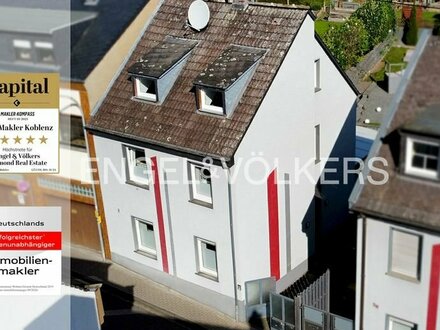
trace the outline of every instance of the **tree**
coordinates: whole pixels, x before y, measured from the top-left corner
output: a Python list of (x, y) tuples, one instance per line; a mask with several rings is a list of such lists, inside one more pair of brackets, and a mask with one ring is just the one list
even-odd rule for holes
[(361, 20), (363, 23), (368, 33), (369, 47), (371, 49), (386, 38), (390, 31), (394, 31), (396, 26), (396, 19), (395, 12), (392, 6), (392, 3), (388, 1), (374, 0), (367, 0), (364, 5), (363, 5), (354, 12), (352, 16)]
[(326, 33), (323, 38), (324, 42), (338, 62), (344, 69), (356, 65), (359, 61), (362, 55), (363, 55), (369, 50), (368, 39), (368, 34), (362, 21), (356, 18), (352, 17), (343, 24), (336, 27), (332, 26)]
[(413, 5), (411, 12), (410, 18), (409, 19), (405, 19), (404, 23), (403, 36), (402, 40), (405, 44), (410, 45), (416, 45), (418, 40), (418, 31), (417, 14), (417, 10), (415, 5)]

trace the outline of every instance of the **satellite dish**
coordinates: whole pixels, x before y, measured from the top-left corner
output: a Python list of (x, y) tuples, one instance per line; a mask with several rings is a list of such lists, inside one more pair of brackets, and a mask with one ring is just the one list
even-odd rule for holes
[(210, 15), (209, 7), (208, 6), (204, 1), (200, 0), (196, 0), (191, 3), (191, 4), (188, 10), (188, 21), (190, 26), (194, 29), (198, 31), (200, 31), (206, 27), (209, 21)]

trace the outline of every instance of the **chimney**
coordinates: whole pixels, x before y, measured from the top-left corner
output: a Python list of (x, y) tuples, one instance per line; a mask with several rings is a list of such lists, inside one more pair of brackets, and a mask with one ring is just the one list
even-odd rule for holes
[(249, 0), (232, 0), (232, 5), (233, 9), (241, 11), (244, 11), (247, 7), (249, 3)]

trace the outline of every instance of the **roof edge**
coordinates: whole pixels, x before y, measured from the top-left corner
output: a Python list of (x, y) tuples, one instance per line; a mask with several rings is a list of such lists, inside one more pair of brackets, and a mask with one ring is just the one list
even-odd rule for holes
[(227, 157), (211, 154), (197, 153), (192, 150), (174, 145), (168, 145), (164, 143), (159, 143), (155, 141), (150, 141), (145, 139), (141, 140), (138, 136), (125, 136), (118, 132), (113, 131), (100, 128), (90, 124), (86, 124), (84, 128), (93, 135), (103, 137), (114, 141), (118, 141), (122, 143), (126, 143), (166, 153), (199, 161), (203, 161), (206, 158), (212, 158), (213, 164), (216, 165), (221, 166), (225, 164), (230, 168), (234, 165), (234, 157)]

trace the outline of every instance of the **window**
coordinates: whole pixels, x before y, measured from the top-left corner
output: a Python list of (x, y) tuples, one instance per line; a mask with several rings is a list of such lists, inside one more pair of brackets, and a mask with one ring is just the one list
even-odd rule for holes
[(388, 330), (416, 330), (417, 328), (417, 326), (413, 323), (408, 322), (391, 316), (388, 316)]
[(39, 63), (50, 64), (54, 64), (55, 62), (55, 58), (53, 48), (53, 44), (49, 42), (35, 42), (35, 47), (37, 56), (37, 60)]
[(317, 92), (321, 90), (321, 86), (320, 69), (320, 59), (316, 59), (314, 63), (314, 80), (315, 92)]
[(156, 81), (153, 79), (146, 78), (142, 77), (133, 77), (134, 81), (134, 85), (135, 95), (136, 98), (142, 99), (155, 102), (157, 101), (157, 94)]
[(396, 274), (410, 279), (419, 280), (420, 261), (421, 241), (422, 241), (421, 236), (391, 228), (390, 238), (391, 242), (390, 246), (391, 250), (390, 252), (389, 271), (392, 274)]
[(136, 250), (138, 252), (143, 252), (150, 256), (155, 257), (157, 256), (154, 228), (152, 223), (146, 221), (136, 217), (131, 217), (134, 225), (135, 236)]
[(217, 264), (216, 247), (215, 243), (200, 238), (196, 238), (196, 242), (198, 267), (198, 273), (217, 279), (218, 275), (217, 268)]
[(148, 167), (146, 158), (144, 150), (136, 148), (129, 147), (125, 147), (125, 154), (127, 161), (127, 181), (130, 183), (134, 183), (138, 184), (142, 186), (148, 186)]
[(86, 144), (82, 120), (81, 116), (77, 116), (61, 114), (60, 117), (60, 142), (63, 144), (81, 148), (86, 148)]
[(405, 172), (409, 174), (417, 175), (423, 177), (433, 179), (439, 179), (439, 169), (440, 161), (439, 163), (440, 153), (440, 143), (429, 141), (418, 140), (410, 138), (407, 138), (407, 150)]
[(15, 54), (15, 59), (18, 61), (28, 62), (32, 62), (32, 50), (30, 41), (22, 40), (14, 40), (13, 43)]
[(198, 201), (212, 205), (212, 197), (211, 176), (211, 172), (209, 168), (205, 166), (189, 163), (190, 189), (191, 201)]
[(224, 115), (224, 107), (223, 92), (212, 89), (198, 89), (198, 94), (200, 111), (208, 112), (210, 113)]
[(321, 159), (320, 158), (320, 125), (316, 125), (315, 128), (315, 164), (316, 164), (320, 163)]

